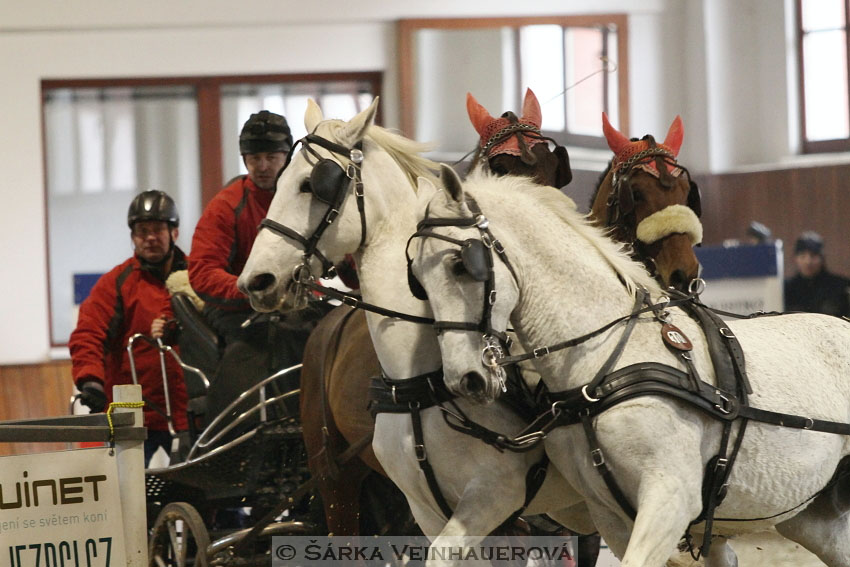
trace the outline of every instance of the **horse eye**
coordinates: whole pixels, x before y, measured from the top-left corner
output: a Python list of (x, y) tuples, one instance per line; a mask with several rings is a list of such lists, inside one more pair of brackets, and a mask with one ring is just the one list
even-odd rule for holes
[(508, 172), (506, 168), (500, 164), (496, 164), (498, 165), (491, 165), (491, 169), (494, 174), (499, 176), (503, 176), (507, 174)]
[(460, 251), (452, 254), (449, 260), (451, 270), (453, 275), (458, 276), (464, 276), (467, 272), (461, 256)]
[(309, 179), (305, 179), (301, 184), (299, 189), (301, 193), (308, 193), (312, 192), (311, 184)]
[(642, 193), (639, 191), (634, 191), (633, 194), (633, 201), (637, 203), (638, 202), (640, 202), (644, 200)]

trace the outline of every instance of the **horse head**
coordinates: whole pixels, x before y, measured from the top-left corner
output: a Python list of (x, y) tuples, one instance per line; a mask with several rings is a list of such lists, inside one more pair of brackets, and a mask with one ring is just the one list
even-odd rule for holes
[(572, 178), (569, 157), (565, 148), (555, 143), (555, 150), (550, 150), (546, 138), (540, 132), (542, 117), (539, 103), (531, 89), (527, 89), (523, 104), (522, 116), (518, 117), (511, 111), (505, 112), (498, 118), (494, 118), (475, 98), (471, 93), (467, 93), (467, 109), (470, 120), (480, 137), (478, 150), (473, 167), (481, 156), (485, 157), (491, 171), (499, 175), (520, 175), (532, 177), (536, 183), (560, 188), (568, 184)]
[[(505, 373), (497, 361), (507, 354), (504, 335), (511, 313), (519, 298), (517, 283), (506, 263), (494, 261), (493, 254), (501, 248), (488, 226), (488, 222), (473, 200), (466, 199), (460, 179), (451, 168), (443, 165), (440, 177), (444, 191), (436, 191), (429, 180), (421, 179), (419, 192), (425, 195), (434, 194), (430, 199), (420, 199), (419, 207), (421, 219), (418, 230), (411, 239), (411, 246), (416, 240), (415, 257), (409, 260), (411, 280), (419, 284), (431, 299), (442, 356), (445, 385), (451, 391), (473, 401), (491, 403), (505, 388)], [(481, 317), (477, 324), (471, 324), (470, 317)]]
[(237, 285), (249, 298), (254, 309), (261, 311), (299, 309), (305, 302), (306, 288), (301, 284), (332, 271), (333, 265), (362, 247), (371, 233), (367, 234), (366, 217), (377, 218), (394, 204), (380, 205), (370, 202), (363, 190), (365, 184), (393, 187), (408, 187), (409, 191), (395, 191), (401, 200), (407, 196), (411, 204), (396, 206), (403, 211), (409, 208), (411, 217), (415, 195), (410, 178), (380, 146), (379, 139), (400, 138), (411, 146), (416, 144), (373, 125), (378, 98), (350, 121), (325, 120), (320, 109), (313, 101), (309, 101), (305, 117), (305, 126), (309, 134), (298, 142), (302, 147), (280, 174), (275, 195)]
[(610, 148), (615, 155), (601, 179), (592, 202), (591, 215), (597, 225), (608, 227), (615, 239), (632, 245), (636, 254), (664, 285), (686, 291), (690, 282), (699, 275), (699, 263), (692, 248), (702, 241), (702, 226), (698, 218), (701, 213), (699, 189), (691, 179), (689, 172), (676, 161), (683, 137), (682, 119), (676, 116), (663, 143), (658, 144), (650, 134), (639, 140), (630, 140), (611, 125), (603, 112), (603, 129)]

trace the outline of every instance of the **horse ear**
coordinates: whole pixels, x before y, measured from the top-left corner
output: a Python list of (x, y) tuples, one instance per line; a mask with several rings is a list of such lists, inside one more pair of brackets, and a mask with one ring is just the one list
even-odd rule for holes
[(459, 203), (463, 202), (463, 194), (462, 183), (457, 173), (452, 168), (445, 164), (441, 164), (440, 169), (440, 178), (446, 191), (453, 200)]
[(419, 209), (423, 210), (437, 192), (437, 188), (431, 180), (425, 177), (420, 176), (417, 180), (417, 200)]
[(312, 133), (320, 122), (324, 120), (323, 114), (321, 109), (318, 105), (312, 98), (308, 98), (307, 103), (307, 107), (305, 112), (304, 121), (305, 127), (308, 132)]
[(539, 102), (536, 96), (530, 88), (527, 88), (523, 103), (522, 116), (522, 121), (532, 124), (538, 128), (540, 128), (542, 124), (542, 114)]
[(684, 131), (683, 130), (683, 124), (680, 116), (678, 114), (671, 125), (664, 142), (664, 145), (668, 146), (673, 152), (677, 157), (683, 140)]
[(367, 129), (373, 124), (376, 115), (379, 98), (376, 96), (370, 106), (362, 111), (349, 121), (339, 132), (338, 137), (341, 144), (351, 146), (363, 138)]
[(605, 112), (603, 112), (602, 115), (603, 127), (603, 131), (610, 149), (615, 155), (619, 154), (621, 150), (631, 143), (627, 137), (613, 127), (610, 123)]
[(494, 118), (489, 113), (475, 98), (471, 93), (467, 93), (467, 102), (466, 100), (468, 114), (472, 124), (479, 136), (483, 135), (486, 127)]

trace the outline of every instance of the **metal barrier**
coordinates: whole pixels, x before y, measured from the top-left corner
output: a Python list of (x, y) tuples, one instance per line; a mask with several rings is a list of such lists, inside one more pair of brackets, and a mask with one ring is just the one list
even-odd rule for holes
[[(143, 441), (147, 435), (143, 423), (141, 387), (137, 385), (120, 385), (113, 388), (114, 403), (110, 413), (17, 420), (0, 422), (0, 442), (109, 442), (111, 447), (0, 457), (0, 547), (8, 546), (11, 567), (35, 565), (32, 553), (44, 554), (45, 560), (52, 555), (52, 564), (58, 565), (56, 557), (65, 565), (84, 565), (145, 567), (147, 563), (146, 510)], [(95, 534), (95, 524), (109, 525), (109, 514), (114, 512), (112, 499), (117, 499), (123, 524), (123, 547), (108, 538), (94, 536), (75, 539), (65, 534), (71, 533), (69, 525), (78, 524), (83, 533)], [(87, 466), (117, 470), (117, 481), (108, 478), (107, 474), (85, 473)], [(72, 472), (63, 470), (64, 461), (75, 463)], [(122, 547), (126, 559), (109, 555)], [(52, 539), (40, 536), (42, 529), (51, 529)], [(34, 543), (23, 543), (31, 533)], [(87, 523), (93, 526), (87, 533)]]

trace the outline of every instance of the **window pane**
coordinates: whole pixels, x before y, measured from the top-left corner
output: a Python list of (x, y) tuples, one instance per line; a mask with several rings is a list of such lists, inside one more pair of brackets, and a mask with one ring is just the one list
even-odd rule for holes
[(843, 30), (806, 34), (803, 39), (806, 139), (812, 141), (846, 138), (850, 133), (850, 122), (848, 116), (847, 65), (845, 48), (846, 34)]
[(566, 83), (569, 88), (566, 99), (567, 105), (567, 128), (570, 133), (587, 135), (602, 136), (601, 115), (604, 108), (604, 73), (605, 65), (602, 60), (603, 52), (603, 32), (597, 28), (566, 28), (565, 33), (565, 50), (567, 58), (566, 73)]
[(556, 25), (537, 25), (520, 27), (521, 84), (532, 89), (540, 102), (543, 119), (542, 130), (561, 131), (565, 129), (565, 117), (563, 91), (565, 87), (564, 78), (564, 56), (563, 27)]
[(65, 344), (76, 323), (74, 276), (82, 274), (102, 274), (130, 256), (132, 251), (126, 219), (127, 209), (134, 193), (154, 188), (164, 190), (176, 200), (183, 229), (177, 243), (188, 253), (194, 225), (200, 213), (200, 188), (197, 110), (193, 87), (156, 87), (46, 90), (44, 107), (47, 175), (48, 259), (50, 284), (51, 340), (52, 344)]
[(257, 84), (242, 83), (226, 85), (221, 88), (221, 124), (223, 175), (222, 183), (236, 176), (247, 174), (238, 147), (238, 137), (243, 125), (250, 115), (264, 109), (283, 115), (287, 119), (294, 141), (307, 134), (303, 124), (303, 119), (309, 97), (317, 102), (327, 117), (348, 120), (358, 113), (358, 100), (373, 100), (377, 93), (371, 93), (371, 82), (356, 80), (329, 80), (325, 81), (307, 81), (287, 83)]
[(844, 0), (801, 0), (802, 12), (802, 27), (804, 31), (831, 30), (845, 27)]

